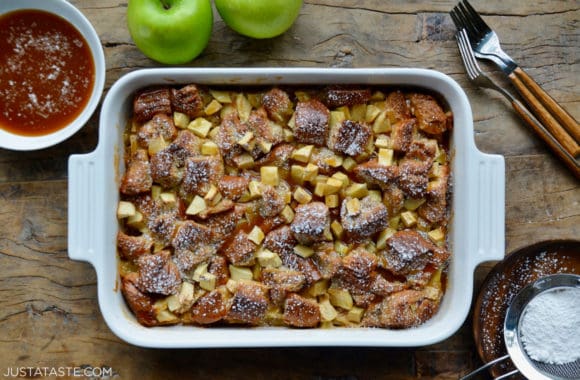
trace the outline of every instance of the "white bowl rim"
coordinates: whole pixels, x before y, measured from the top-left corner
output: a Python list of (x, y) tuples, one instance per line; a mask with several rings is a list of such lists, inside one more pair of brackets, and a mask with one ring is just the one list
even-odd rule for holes
[(74, 120), (65, 127), (50, 134), (38, 136), (27, 136), (15, 134), (0, 128), (0, 148), (18, 151), (30, 151), (48, 148), (66, 140), (81, 129), (91, 117), (99, 104), (105, 84), (106, 67), (103, 49), (98, 34), (90, 22), (78, 8), (64, 0), (39, 1), (35, 0), (10, 0), (0, 2), (0, 15), (13, 11), (30, 9), (41, 10), (54, 14), (68, 21), (83, 35), (89, 47), (95, 66), (95, 75), (92, 92), (85, 108)]

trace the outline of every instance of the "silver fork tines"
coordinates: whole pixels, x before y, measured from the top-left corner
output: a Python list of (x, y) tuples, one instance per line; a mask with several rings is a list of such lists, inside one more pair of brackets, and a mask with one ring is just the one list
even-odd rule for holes
[(491, 60), (499, 66), (505, 73), (510, 74), (517, 66), (513, 59), (502, 50), (497, 34), (488, 26), (475, 9), (471, 6), (467, 0), (462, 0), (453, 9), (450, 14), (457, 29), (466, 29), (469, 39), (477, 57)]
[(522, 118), (550, 147), (555, 152), (573, 172), (580, 179), (580, 164), (545, 127), (526, 107), (509, 92), (497, 84), (482, 71), (477, 62), (472, 48), (469, 42), (467, 31), (462, 28), (456, 33), (457, 43), (460, 51), (460, 55), (464, 64), (468, 77), (472, 82), (481, 87), (495, 90), (499, 92), (508, 99), (514, 108)]
[(469, 43), (467, 33), (465, 29), (461, 29), (456, 33), (458, 47), (460, 51), (460, 55), (463, 61), (469, 79), (479, 86), (496, 90), (500, 92), (511, 101), (515, 100), (513, 96), (507, 91), (498, 85), (483, 73), (477, 62), (472, 49)]

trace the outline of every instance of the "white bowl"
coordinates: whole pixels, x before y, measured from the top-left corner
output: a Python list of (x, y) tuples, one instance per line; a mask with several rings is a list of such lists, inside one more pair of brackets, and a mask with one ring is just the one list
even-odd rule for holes
[[(71, 259), (87, 261), (95, 267), (98, 279), (98, 300), (104, 318), (113, 332), (126, 341), (141, 346), (164, 348), (250, 347), (293, 346), (417, 346), (435, 343), (452, 335), (463, 323), (468, 313), (472, 298), (474, 269), (482, 261), (503, 259), (504, 253), (505, 170), (503, 157), (481, 153), (474, 145), (472, 114), (468, 99), (458, 84), (449, 77), (436, 71), (417, 69), (377, 69), (253, 68), (249, 69), (155, 69), (135, 71), (124, 76), (113, 85), (103, 103), (100, 122), (99, 142), (95, 151), (85, 155), (72, 155), (69, 161), (69, 190), (68, 252)], [(444, 98), (454, 115), (454, 127), (451, 141), (453, 194), (449, 241), (452, 254), (449, 270), (447, 290), (438, 313), (423, 325), (415, 328), (399, 330), (363, 328), (309, 329), (305, 330), (276, 327), (220, 327), (166, 326), (147, 328), (138, 323), (127, 306), (119, 289), (119, 277), (116, 252), (118, 185), (123, 172), (123, 131), (132, 112), (132, 99), (136, 91), (147, 86), (184, 84), (186, 83), (213, 85), (265, 85), (366, 84), (392, 86), (415, 86), (436, 92)]]
[(83, 127), (92, 115), (99, 103), (104, 88), (106, 68), (104, 54), (100, 40), (95, 30), (87, 18), (74, 6), (64, 0), (48, 0), (44, 1), (34, 0), (2, 0), (0, 4), (0, 15), (13, 11), (31, 9), (46, 11), (65, 19), (75, 27), (84, 37), (90, 49), (95, 68), (95, 75), (93, 87), (89, 100), (80, 114), (68, 125), (50, 134), (38, 136), (26, 136), (14, 134), (0, 128), (0, 148), (22, 151), (38, 150), (55, 145), (67, 139)]

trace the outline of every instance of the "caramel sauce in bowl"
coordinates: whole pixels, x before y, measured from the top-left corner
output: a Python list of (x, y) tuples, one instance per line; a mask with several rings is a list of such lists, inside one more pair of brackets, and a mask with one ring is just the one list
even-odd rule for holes
[(64, 141), (85, 125), (99, 104), (105, 81), (105, 67), (104, 54), (99, 38), (91, 24), (79, 10), (64, 0), (45, 1), (24, 0), (0, 2), (0, 100), (0, 148), (24, 151), (42, 149)]

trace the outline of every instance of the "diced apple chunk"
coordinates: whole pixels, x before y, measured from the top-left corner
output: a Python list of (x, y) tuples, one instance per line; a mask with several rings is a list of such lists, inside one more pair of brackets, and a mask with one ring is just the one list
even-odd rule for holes
[(234, 280), (252, 280), (253, 278), (253, 274), (251, 269), (249, 268), (231, 265), (229, 265), (230, 277)]
[(419, 207), (426, 202), (426, 198), (412, 199), (414, 198), (409, 198), (404, 201), (403, 205), (405, 209), (410, 211), (414, 211)]
[(372, 129), (375, 134), (385, 133), (391, 131), (391, 127), (389, 119), (387, 116), (386, 111), (382, 111), (376, 118), (373, 123)]
[(208, 135), (209, 132), (212, 127), (212, 123), (206, 119), (201, 117), (198, 117), (192, 121), (188, 124), (187, 129), (191, 130), (196, 136), (204, 138)]
[(353, 183), (348, 187), (346, 188), (345, 192), (347, 196), (355, 198), (362, 198), (368, 195), (368, 191), (367, 184), (365, 183)]
[(303, 245), (296, 245), (294, 248), (294, 253), (302, 257), (307, 258), (313, 255), (314, 254), (314, 250), (310, 247)]
[(358, 215), (360, 212), (360, 202), (358, 198), (351, 198), (346, 202), (346, 206), (347, 214), (350, 215)]
[(179, 303), (178, 296), (176, 295), (172, 295), (168, 297), (167, 298), (167, 303), (168, 309), (172, 312), (174, 312), (180, 308), (181, 304)]
[(260, 169), (261, 178), (261, 182), (264, 184), (274, 186), (278, 186), (280, 181), (278, 168), (274, 166), (262, 166)]
[(378, 135), (374, 143), (377, 148), (382, 149), (380, 148), (387, 149), (391, 147), (391, 142), (389, 136), (385, 135)]
[(325, 159), (324, 162), (328, 165), (334, 168), (340, 167), (343, 163), (344, 160), (342, 156), (339, 156), (335, 154), (335, 155), (332, 156)]
[(314, 191), (314, 194), (319, 197), (323, 197), (325, 195), (326, 191), (326, 183), (324, 182), (320, 181), (316, 183)]
[(210, 116), (216, 113), (222, 108), (222, 104), (218, 101), (215, 99), (214, 99), (205, 107), (204, 112), (206, 115)]
[(151, 188), (151, 197), (155, 200), (159, 199), (160, 195), (162, 191), (163, 190), (161, 186), (157, 185), (153, 185)]
[(186, 114), (179, 112), (175, 112), (174, 111), (173, 116), (174, 125), (179, 128), (183, 129), (187, 128), (188, 125), (190, 121), (190, 117)]
[(216, 286), (217, 276), (214, 274), (207, 272), (200, 276), (199, 284), (201, 288), (205, 290), (210, 291), (214, 290)]
[(201, 151), (202, 155), (214, 156), (219, 154), (219, 148), (217, 144), (215, 142), (211, 141), (205, 141), (201, 146)]
[(238, 285), (238, 281), (230, 278), (231, 279), (228, 279), (225, 286), (228, 291), (233, 294), (236, 292)]
[(341, 187), (345, 187), (349, 185), (350, 184), (350, 180), (348, 176), (345, 174), (341, 172), (337, 172), (330, 177), (341, 181), (342, 183)]
[(259, 182), (255, 180), (251, 180), (249, 183), (248, 188), (252, 199), (259, 198), (262, 194), (262, 184)]
[(303, 188), (299, 186), (298, 186), (295, 191), (293, 195), (295, 200), (299, 203), (301, 204), (305, 204), (309, 203), (312, 199), (312, 195), (309, 193)]
[(338, 195), (339, 194), (331, 194), (325, 196), (325, 203), (328, 208), (335, 208), (339, 206), (340, 204), (340, 199)]
[(164, 323), (169, 323), (174, 322), (178, 320), (178, 317), (174, 314), (167, 310), (161, 310), (156, 314), (156, 318), (159, 322)]
[(237, 108), (239, 117), (242, 122), (244, 122), (248, 121), (252, 108), (251, 104), (247, 98), (243, 93), (239, 93), (236, 97), (234, 102), (236, 107)]
[(346, 117), (344, 112), (336, 111), (331, 111), (330, 113), (330, 117), (329, 124), (330, 128), (336, 127), (340, 124), (345, 120), (346, 120)]
[(196, 215), (200, 213), (205, 210), (206, 210), (207, 206), (205, 200), (201, 197), (198, 195), (196, 195), (186, 210), (186, 214), (189, 215)]
[(304, 181), (311, 182), (311, 181), (315, 181), (317, 176), (318, 176), (319, 167), (317, 165), (310, 163), (308, 163), (306, 167), (304, 169)]
[(139, 230), (145, 227), (145, 221), (144, 217), (142, 213), (138, 211), (136, 211), (134, 215), (128, 217), (126, 220), (127, 225), (128, 225)]
[(335, 242), (334, 246), (335, 250), (339, 255), (344, 256), (348, 253), (350, 249), (348, 245), (347, 245), (341, 241), (335, 241)]
[(208, 272), (208, 263), (201, 263), (195, 268), (193, 273), (192, 275), (192, 279), (195, 281), (199, 282), (201, 278), (202, 275)]
[(393, 159), (394, 151), (391, 149), (380, 148), (379, 150), (378, 157), (378, 161), (379, 165), (390, 166), (393, 164)]
[(297, 184), (302, 185), (304, 181), (304, 167), (303, 167), (299, 165), (292, 165), (291, 167), (290, 174), (292, 181), (296, 183)]
[(253, 158), (250, 154), (246, 153), (237, 156), (233, 158), (233, 160), (237, 167), (241, 169), (249, 169), (253, 167), (255, 163)]
[(264, 239), (265, 235), (261, 228), (258, 226), (254, 226), (253, 228), (248, 235), (248, 239), (253, 242), (257, 245), (260, 245)]
[(350, 114), (350, 119), (356, 121), (362, 122), (365, 121), (367, 106), (367, 105), (363, 103), (361, 104), (356, 104), (351, 107)]
[(352, 309), (353, 305), (353, 300), (349, 292), (346, 290), (338, 288), (331, 288), (327, 290), (330, 297), (330, 303), (334, 306), (339, 307), (343, 309), (348, 310)]
[(332, 232), (337, 239), (342, 239), (342, 238), (344, 234), (344, 230), (341, 224), (341, 223), (336, 220), (334, 220), (331, 224), (331, 226), (330, 227)]
[(151, 157), (168, 146), (167, 142), (165, 141), (161, 135), (160, 135), (155, 138), (152, 139), (149, 143), (148, 148), (148, 152)]
[(378, 190), (369, 190), (368, 195), (369, 196), (374, 199), (378, 202), (382, 202), (382, 193)]
[(249, 131), (248, 130), (237, 143), (243, 148), (247, 151), (250, 152), (254, 149), (255, 145), (254, 136), (253, 132)]
[(334, 178), (330, 177), (326, 182), (326, 188), (325, 195), (329, 195), (338, 193), (342, 187), (343, 186), (343, 182), (339, 179)]
[[(283, 133), (285, 142), (293, 142), (294, 140), (294, 134), (292, 130), (285, 128), (284, 127)], [(293, 118), (289, 120), (292, 121), (294, 120), (294, 116)], [(290, 121), (288, 125), (290, 126)]]
[(347, 314), (347, 319), (352, 322), (356, 323), (360, 323), (364, 314), (365, 309), (358, 307), (354, 306)]
[(307, 145), (293, 151), (291, 155), (291, 158), (295, 160), (303, 163), (307, 163), (309, 161), (314, 148), (314, 146), (312, 145)]
[(292, 208), (288, 205), (286, 205), (280, 214), (286, 223), (290, 224), (293, 221), (295, 214)]
[(172, 192), (163, 192), (161, 193), (160, 193), (159, 197), (164, 204), (172, 205), (176, 204), (177, 200), (176, 194)]
[(428, 232), (428, 236), (435, 244), (440, 243), (444, 241), (445, 237), (445, 235), (441, 227), (439, 227)]
[(282, 261), (278, 254), (267, 249), (263, 249), (256, 253), (256, 257), (259, 263), (263, 267), (270, 267), (277, 268), (282, 266)]
[(321, 296), (325, 294), (329, 286), (329, 281), (324, 279), (314, 283), (307, 291), (308, 295), (312, 297), (314, 297)]
[(381, 250), (386, 248), (386, 242), (388, 238), (389, 238), (396, 233), (396, 230), (392, 228), (388, 227), (379, 233), (379, 235), (377, 239), (376, 246), (377, 249)]
[(338, 315), (338, 313), (334, 307), (327, 298), (319, 303), (319, 307), (322, 321), (331, 321), (335, 319)]
[(413, 226), (416, 225), (418, 219), (417, 218), (417, 214), (413, 211), (406, 211), (401, 213), (401, 219), (404, 225), (408, 228)]
[(212, 201), (218, 194), (219, 191), (217, 187), (213, 184), (211, 184), (209, 189), (205, 195), (204, 198), (204, 200), (208, 201)]
[(117, 212), (117, 218), (122, 219), (127, 218), (132, 216), (136, 214), (136, 209), (133, 203), (126, 201), (121, 201), (118, 203)]
[(257, 143), (257, 145), (261, 152), (265, 154), (270, 152), (272, 148), (273, 144), (270, 142), (263, 140), (259, 140)]
[(212, 97), (216, 100), (221, 103), (231, 103), (232, 99), (231, 101), (230, 93), (226, 91), (213, 90), (209, 90), (210, 93)]
[(377, 117), (381, 112), (381, 111), (382, 110), (373, 104), (369, 104), (366, 109), (365, 120), (368, 123), (372, 123)]
[(352, 157), (348, 157), (344, 159), (342, 165), (344, 169), (348, 172), (352, 171), (357, 165), (357, 163)]

